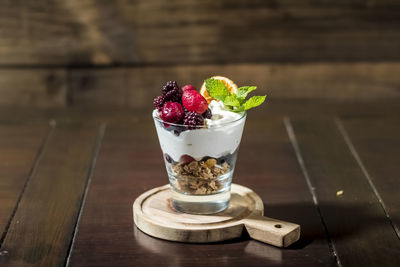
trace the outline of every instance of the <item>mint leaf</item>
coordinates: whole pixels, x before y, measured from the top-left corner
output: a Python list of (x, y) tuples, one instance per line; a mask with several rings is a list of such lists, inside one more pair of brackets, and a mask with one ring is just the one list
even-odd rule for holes
[(257, 89), (257, 87), (255, 86), (245, 86), (238, 88), (238, 91), (236, 95), (240, 98), (246, 98), (249, 93)]
[(238, 96), (237, 98), (241, 105), (242, 104), (245, 102), (245, 99), (249, 93), (257, 89), (257, 87), (255, 86), (245, 86), (238, 88), (237, 96)]
[(250, 109), (258, 106), (262, 104), (265, 100), (266, 96), (253, 96), (243, 104), (243, 106), (246, 111)]
[(222, 81), (216, 79), (210, 78), (205, 80), (206, 86), (206, 88), (210, 96), (215, 99), (223, 101), (225, 98), (226, 97), (231, 95), (230, 91), (227, 88)]
[(237, 108), (233, 110), (232, 111), (237, 113), (245, 111), (244, 106), (242, 105)]
[(238, 88), (237, 92), (232, 94), (230, 92), (223, 82), (219, 80), (213, 78), (205, 79), (205, 84), (209, 95), (213, 98), (223, 102), (224, 106), (229, 110), (236, 112), (241, 112), (246, 111), (254, 107), (261, 105), (265, 100), (267, 96), (254, 96), (246, 101), (246, 97), (247, 97), (249, 93), (257, 89), (257, 86), (245, 86)]
[(241, 104), (238, 100), (236, 95), (232, 94), (234, 95), (226, 96), (224, 100), (224, 102), (223, 100), (224, 105), (236, 107), (239, 107)]

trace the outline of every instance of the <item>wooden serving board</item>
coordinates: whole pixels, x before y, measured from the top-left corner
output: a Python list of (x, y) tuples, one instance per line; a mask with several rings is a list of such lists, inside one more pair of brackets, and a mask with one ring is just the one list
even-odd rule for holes
[(139, 196), (135, 201), (133, 205), (133, 215), (136, 226), (145, 233), (158, 238), (174, 241), (187, 242), (202, 243), (222, 241), (240, 237), (246, 230), (251, 238), (279, 247), (286, 247), (297, 241), (300, 236), (300, 225), (282, 221), (263, 216), (263, 203), (260, 197), (250, 189), (236, 184), (232, 184), (231, 193), (231, 200), (229, 208), (222, 212), (208, 215), (197, 215), (178, 212), (172, 207), (170, 185), (165, 185), (148, 191)]

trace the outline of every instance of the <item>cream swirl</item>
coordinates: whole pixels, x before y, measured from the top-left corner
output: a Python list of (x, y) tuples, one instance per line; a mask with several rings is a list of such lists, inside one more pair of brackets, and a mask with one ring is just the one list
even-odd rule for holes
[(209, 105), (209, 107), (212, 113), (212, 115), (211, 119), (205, 119), (207, 127), (211, 128), (214, 127), (234, 121), (239, 119), (243, 116), (243, 112), (239, 113), (236, 113), (231, 111), (226, 108), (224, 104), (220, 101), (212, 100)]

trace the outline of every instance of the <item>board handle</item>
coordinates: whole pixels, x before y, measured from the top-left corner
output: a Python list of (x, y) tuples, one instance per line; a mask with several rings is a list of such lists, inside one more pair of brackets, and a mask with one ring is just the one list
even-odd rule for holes
[(300, 225), (288, 222), (278, 220), (262, 216), (263, 215), (252, 214), (244, 220), (244, 224), (249, 236), (253, 239), (269, 244), (279, 247), (286, 247), (299, 240), (300, 236)]

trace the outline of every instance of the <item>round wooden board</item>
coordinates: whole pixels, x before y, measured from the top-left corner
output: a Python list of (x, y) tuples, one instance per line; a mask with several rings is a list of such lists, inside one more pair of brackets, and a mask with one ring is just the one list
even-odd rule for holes
[(152, 236), (173, 241), (202, 243), (222, 241), (240, 237), (245, 228), (249, 234), (253, 238), (276, 246), (285, 247), (298, 240), (300, 233), (300, 229), (298, 225), (269, 218), (263, 216), (263, 203), (260, 197), (250, 189), (236, 184), (232, 184), (231, 191), (231, 199), (229, 208), (222, 212), (208, 215), (197, 215), (178, 212), (172, 207), (171, 198), (171, 193), (169, 185), (162, 186), (148, 191), (144, 193), (135, 200), (133, 207), (134, 222), (139, 229)]

